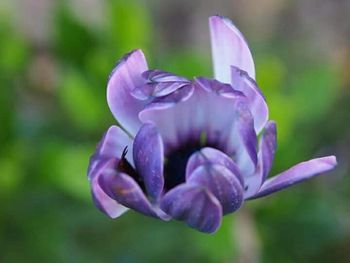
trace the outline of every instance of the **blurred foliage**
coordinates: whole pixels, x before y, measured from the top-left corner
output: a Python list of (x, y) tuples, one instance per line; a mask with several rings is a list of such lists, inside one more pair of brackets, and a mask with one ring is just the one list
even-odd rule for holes
[[(235, 226), (234, 215), (226, 217), (220, 230), (214, 235), (208, 236), (194, 231), (177, 222), (165, 223), (130, 212), (117, 220), (110, 220), (96, 210), (91, 201), (89, 186), (86, 177), (87, 164), (97, 142), (107, 127), (115, 122), (108, 109), (105, 99), (105, 89), (108, 75), (119, 58), (125, 53), (136, 48), (142, 48), (149, 57), (149, 64), (184, 76), (211, 75), (210, 57), (190, 48), (174, 49), (171, 54), (159, 49), (154, 40), (153, 18), (148, 7), (139, 1), (105, 1), (103, 26), (91, 28), (75, 15), (67, 1), (57, 2), (52, 11), (53, 33), (47, 44), (37, 43), (24, 37), (20, 30), (16, 29), (10, 15), (1, 10), (0, 23), (0, 201), (0, 262), (207, 262), (233, 262), (238, 255), (239, 238), (234, 239)], [(277, 120), (279, 136), (279, 146), (273, 171), (278, 172), (323, 150), (319, 148), (326, 140), (328, 145), (336, 144), (350, 127), (348, 121), (350, 96), (342, 96), (336, 68), (318, 58), (306, 59), (301, 62), (288, 59), (290, 45), (278, 40), (270, 46), (278, 46), (278, 54), (271, 50), (265, 50), (256, 55), (258, 82), (266, 96), (270, 109), (271, 118)], [(263, 262), (347, 262), (341, 249), (350, 243), (349, 231), (344, 231), (346, 223), (342, 219), (349, 212), (345, 204), (350, 196), (349, 179), (341, 187), (335, 182), (330, 186), (341, 190), (337, 193), (323, 186), (330, 184), (325, 180), (316, 180), (274, 197), (252, 203), (247, 206), (252, 210), (262, 245)], [(35, 67), (36, 60), (45, 57), (43, 68)], [(326, 251), (337, 251), (333, 257), (323, 256)], [(157, 52), (163, 56), (154, 59), (151, 54)], [(50, 77), (46, 77), (44, 69), (52, 70)]]

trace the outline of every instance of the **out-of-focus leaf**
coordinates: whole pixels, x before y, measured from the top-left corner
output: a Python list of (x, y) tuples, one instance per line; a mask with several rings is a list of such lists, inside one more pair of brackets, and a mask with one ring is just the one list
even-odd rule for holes
[(107, 31), (106, 33), (109, 38), (108, 42), (111, 49), (111, 54), (115, 54), (115, 59), (117, 60), (119, 56), (134, 49), (140, 48), (144, 50), (147, 50), (150, 44), (152, 37), (151, 24), (149, 16), (141, 1), (137, 0), (123, 1), (117, 0), (119, 1), (110, 1), (109, 7), (107, 11)]
[(106, 119), (105, 110), (107, 107), (104, 103), (106, 99), (99, 99), (99, 97), (96, 97), (93, 88), (86, 78), (82, 75), (77, 72), (72, 70), (67, 72), (64, 77), (58, 90), (58, 97), (62, 106), (63, 111), (65, 111), (68, 115), (69, 120), (76, 126), (77, 126), (84, 130), (93, 130), (97, 128), (103, 127), (103, 124)]
[(57, 11), (55, 18), (54, 42), (54, 46), (58, 57), (66, 62), (70, 62), (75, 63), (79, 65), (83, 64), (86, 58), (95, 46), (97, 41), (93, 33), (86, 28), (73, 14), (62, 2)]
[(231, 215), (223, 218), (222, 224), (218, 231), (212, 235), (203, 234), (198, 232), (193, 232), (193, 244), (208, 260), (208, 262), (230, 262), (234, 257), (236, 253), (236, 246), (234, 236), (234, 227), (233, 216)]

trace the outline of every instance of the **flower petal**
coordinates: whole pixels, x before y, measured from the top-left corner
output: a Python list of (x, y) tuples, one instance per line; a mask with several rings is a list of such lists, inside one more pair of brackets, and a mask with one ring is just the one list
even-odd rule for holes
[(172, 73), (160, 70), (149, 70), (145, 72), (141, 75), (145, 78), (150, 82), (158, 82), (156, 83), (163, 82), (188, 82), (188, 80), (186, 78), (172, 74)]
[(233, 88), (230, 84), (225, 84), (218, 81), (214, 79), (210, 79), (203, 77), (196, 77), (195, 80), (197, 84), (201, 86), (201, 88), (202, 88), (208, 92), (213, 92), (219, 95), (221, 95), (228, 98), (235, 98), (244, 96), (245, 95), (241, 92), (234, 89)]
[(173, 218), (181, 221), (185, 221), (189, 226), (206, 233), (213, 233), (218, 229), (221, 223), (222, 213), (222, 209), (218, 200), (204, 187), (193, 184), (182, 184), (167, 192), (163, 198), (161, 204), (161, 209)]
[(271, 169), (276, 149), (277, 143), (277, 134), (276, 125), (274, 121), (269, 121), (266, 125), (259, 143), (258, 164), (255, 173), (250, 176), (246, 176), (244, 179), (246, 185), (245, 194), (245, 198), (248, 198), (258, 192), (261, 186), (267, 177), (267, 176)]
[(188, 183), (194, 183), (204, 187), (208, 188), (213, 195), (217, 198), (222, 206), (223, 210), (223, 214), (231, 213), (235, 211), (240, 208), (243, 202), (243, 188), (236, 175), (231, 172), (228, 168), (222, 165), (212, 164), (207, 164), (200, 166), (189, 176)]
[(142, 126), (136, 136), (134, 140), (133, 156), (135, 163), (136, 169), (140, 175), (143, 179), (148, 194), (151, 198), (158, 199), (163, 190), (164, 184), (163, 170), (164, 154), (162, 138), (161, 137), (156, 126), (152, 124), (148, 123)]
[[(194, 90), (182, 100), (176, 100), (176, 94), (167, 95), (171, 98), (173, 96), (172, 102), (156, 103), (152, 102), (139, 114), (140, 118), (143, 122), (151, 122), (157, 125), (164, 141), (165, 148), (165, 152), (168, 153), (186, 143), (199, 141), (204, 132), (206, 139), (205, 145), (220, 145), (219, 149), (223, 150), (231, 156), (235, 156), (238, 165), (242, 172), (254, 173), (256, 162), (256, 135), (254, 129), (253, 119), (246, 103), (246, 97), (239, 92), (232, 90), (232, 93), (228, 93), (228, 85), (221, 83), (222, 87), (219, 87), (220, 83), (212, 80), (202, 80), (205, 78), (197, 78), (193, 85)], [(180, 92), (181, 88), (175, 92)]]
[(225, 83), (231, 83), (231, 70), (230, 66), (235, 66), (247, 72), (251, 78), (255, 79), (255, 70), (253, 58), (247, 43), (242, 34), (234, 25), (230, 19), (218, 16), (213, 16), (209, 18), (209, 24), (211, 36), (212, 53), (213, 59), (215, 78)]
[(145, 102), (138, 100), (130, 94), (131, 91), (140, 86), (144, 85), (146, 81), (142, 76), (142, 73), (148, 69), (146, 60), (141, 50), (136, 50), (126, 55), (125, 55), (117, 65), (111, 74), (107, 88), (107, 100), (111, 111), (117, 120), (130, 134), (135, 135), (141, 124), (138, 118), (138, 114), (145, 104)]
[(265, 196), (281, 190), (288, 187), (322, 173), (332, 170), (336, 166), (337, 162), (335, 156), (328, 156), (310, 160), (305, 162), (300, 163), (281, 173), (265, 181), (258, 193), (249, 199), (253, 199)]
[(240, 173), (239, 169), (232, 159), (224, 153), (216, 149), (208, 147), (206, 147), (192, 154), (187, 163), (186, 170), (186, 180), (187, 178), (187, 181), (197, 167), (204, 165), (211, 165), (218, 164), (224, 166), (232, 172), (237, 178), (243, 187), (243, 185), (244, 185), (242, 176)]
[(256, 168), (257, 160), (257, 137), (254, 128), (253, 119), (251, 114), (246, 103), (246, 101), (238, 100), (234, 107), (231, 124), (231, 128), (226, 127), (227, 131), (226, 136), (221, 142), (222, 148), (229, 156), (234, 156), (234, 160), (237, 165), (238, 166), (243, 177), (254, 172)]
[[(118, 159), (122, 157), (124, 149), (128, 147), (132, 149), (132, 141), (125, 132), (116, 126), (111, 126), (104, 135), (102, 139), (99, 143), (94, 154), (90, 159), (88, 171), (88, 178), (90, 182), (93, 199), (96, 206), (104, 213), (113, 218), (115, 218), (123, 214), (128, 209), (109, 197), (100, 187), (98, 184), (98, 179), (101, 174), (107, 167), (111, 158), (116, 158)], [(129, 152), (126, 156), (127, 160), (132, 163), (132, 157)]]
[[(194, 89), (192, 85), (185, 85), (185, 86), (177, 90), (171, 94), (163, 97), (159, 97), (154, 99), (151, 103), (146, 106), (144, 110), (140, 112), (139, 117), (142, 122), (151, 122), (155, 124), (158, 128), (160, 132), (163, 139), (164, 143), (167, 149), (169, 145), (178, 145), (179, 140), (179, 126), (182, 121), (186, 121), (188, 117), (184, 120), (182, 114), (177, 111), (176, 105), (183, 105), (182, 101), (183, 102), (187, 101), (193, 95)], [(182, 127), (187, 131), (186, 127)]]
[(93, 170), (94, 175), (91, 175), (92, 180), (90, 181), (91, 185), (91, 189), (94, 203), (98, 209), (110, 217), (115, 218), (120, 216), (126, 212), (128, 208), (120, 204), (108, 196), (98, 183), (98, 180), (105, 169), (110, 169), (111, 162), (105, 159), (96, 164)]
[(267, 104), (263, 95), (256, 83), (246, 72), (234, 66), (231, 66), (232, 78), (232, 84), (233, 88), (244, 93), (247, 96), (248, 100), (249, 107), (254, 119), (254, 124), (255, 130), (257, 134), (262, 130), (268, 120), (269, 115), (268, 108)]
[[(88, 171), (88, 178), (91, 179), (95, 173), (94, 174), (94, 169), (99, 161), (102, 159), (108, 159), (112, 157), (119, 158), (123, 155), (125, 148), (132, 149), (132, 141), (130, 138), (120, 127), (113, 125), (107, 131), (97, 146), (94, 155), (90, 159)], [(133, 165), (133, 159), (131, 155), (132, 151), (128, 151), (126, 155), (127, 160)]]
[(98, 180), (98, 184), (105, 192), (109, 197), (115, 200), (126, 207), (133, 209), (145, 215), (154, 217), (158, 217), (157, 213), (153, 208), (151, 204), (146, 197), (143, 192), (139, 185), (135, 181), (135, 180), (126, 174), (118, 172), (115, 168), (117, 164), (116, 159), (111, 159), (108, 166), (103, 170), (101, 175)]

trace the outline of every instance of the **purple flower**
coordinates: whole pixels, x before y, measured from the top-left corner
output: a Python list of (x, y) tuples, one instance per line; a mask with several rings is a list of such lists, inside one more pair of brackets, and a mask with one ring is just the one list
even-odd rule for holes
[(215, 79), (197, 77), (192, 80), (159, 70), (149, 70), (144, 56), (141, 50), (136, 50), (126, 55), (117, 65), (110, 77), (107, 89), (108, 105), (121, 126), (111, 126), (103, 137), (90, 161), (88, 172), (94, 202), (99, 209), (110, 217), (115, 218), (121, 215), (130, 208), (146, 215), (164, 220), (177, 219), (200, 231), (210, 233), (216, 231), (220, 225), (222, 216), (238, 210), (245, 200), (258, 198), (275, 192), (332, 169), (336, 166), (336, 158), (331, 156), (314, 159), (300, 163), (274, 177), (267, 178), (273, 162), (276, 146), (276, 124), (268, 119), (268, 109), (265, 99), (255, 81), (255, 69), (251, 53), (242, 35), (229, 19), (213, 15), (209, 20), (214, 65)]

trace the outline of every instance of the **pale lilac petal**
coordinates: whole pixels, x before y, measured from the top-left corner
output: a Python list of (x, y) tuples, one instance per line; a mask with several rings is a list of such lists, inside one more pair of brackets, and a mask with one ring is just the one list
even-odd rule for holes
[(209, 24), (211, 36), (211, 40), (212, 52), (214, 68), (215, 78), (224, 83), (231, 83), (231, 66), (235, 66), (247, 72), (251, 78), (255, 79), (255, 68), (253, 58), (247, 43), (242, 34), (229, 19), (218, 16), (213, 16), (209, 18)]
[(222, 165), (214, 164), (204, 164), (193, 171), (193, 173), (189, 176), (188, 183), (194, 183), (204, 187), (208, 188), (213, 195), (217, 198), (222, 206), (223, 210), (223, 214), (231, 213), (239, 209), (243, 202), (243, 189), (242, 185), (239, 181), (235, 174), (226, 167)]
[(222, 208), (218, 200), (204, 187), (193, 184), (182, 184), (166, 193), (161, 202), (161, 209), (173, 218), (181, 221), (185, 221), (189, 226), (205, 233), (213, 233), (218, 229), (221, 223), (222, 213)]
[(148, 194), (151, 198), (158, 199), (163, 190), (164, 184), (163, 170), (164, 154), (163, 144), (162, 139), (160, 135), (156, 126), (148, 123), (143, 125), (140, 129), (136, 136), (134, 141), (133, 156), (136, 168), (138, 172), (143, 179)]
[(208, 147), (206, 147), (192, 154), (187, 163), (186, 168), (186, 179), (188, 180), (191, 175), (193, 174), (194, 170), (203, 165), (212, 165), (216, 164), (224, 166), (232, 172), (238, 179), (242, 186), (244, 185), (242, 176), (240, 173), (239, 169), (232, 159), (224, 153), (216, 149)]
[(98, 180), (105, 170), (111, 169), (111, 159), (108, 160), (104, 159), (96, 164), (93, 170), (93, 174), (91, 176), (91, 188), (93, 200), (97, 208), (104, 213), (110, 217), (115, 218), (120, 216), (126, 212), (128, 208), (120, 204), (108, 196), (98, 183)]
[(126, 207), (130, 208), (139, 212), (146, 215), (154, 217), (158, 217), (156, 212), (148, 200), (140, 187), (135, 181), (135, 180), (128, 175), (117, 171), (115, 167), (117, 164), (116, 160), (112, 159), (109, 161), (110, 165), (104, 169), (99, 177), (98, 182), (99, 185), (109, 197), (115, 200)]
[(265, 181), (258, 193), (249, 199), (252, 199), (265, 196), (281, 190), (300, 182), (331, 170), (336, 166), (337, 162), (335, 156), (328, 156), (310, 160), (305, 162), (300, 163), (281, 173)]
[(111, 111), (117, 120), (130, 134), (135, 135), (141, 124), (138, 118), (138, 113), (143, 109), (145, 102), (137, 99), (129, 93), (136, 88), (145, 84), (145, 80), (141, 74), (148, 69), (146, 60), (141, 50), (135, 50), (124, 57), (117, 65), (110, 77), (107, 89), (107, 100)]
[(248, 198), (257, 193), (263, 183), (267, 177), (267, 176), (271, 169), (276, 149), (277, 145), (277, 134), (276, 125), (274, 121), (269, 121), (266, 125), (259, 143), (258, 161), (257, 168), (254, 174), (245, 177), (244, 180), (246, 185), (245, 192), (245, 198)]
[(255, 81), (251, 78), (249, 76), (246, 72), (234, 66), (231, 67), (232, 73), (232, 84), (233, 88), (244, 93), (248, 99), (248, 103), (249, 107), (254, 119), (254, 124), (255, 130), (257, 134), (262, 130), (268, 120), (269, 114), (268, 107), (265, 99), (262, 93), (259, 89)]

